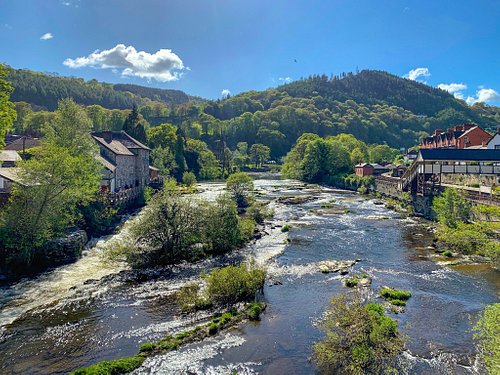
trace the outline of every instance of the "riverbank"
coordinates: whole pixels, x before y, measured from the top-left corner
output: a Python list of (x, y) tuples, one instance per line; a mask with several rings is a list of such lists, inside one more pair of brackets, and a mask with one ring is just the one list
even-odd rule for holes
[[(0, 351), (5, 354), (0, 372), (12, 373), (63, 374), (97, 362), (135, 355), (141, 343), (157, 341), (168, 335), (175, 335), (208, 321), (213, 312), (183, 313), (175, 302), (175, 293), (211, 269), (252, 259), (268, 269), (268, 277), (263, 291), (267, 309), (259, 323), (248, 322), (205, 339), (150, 358), (136, 370), (135, 374), (158, 373), (255, 373), (270, 374), (287, 372), (302, 375), (312, 375), (316, 371), (309, 361), (311, 344), (323, 336), (316, 326), (332, 295), (347, 291), (343, 281), (353, 275), (366, 273), (372, 280), (372, 288), (365, 288), (367, 297), (385, 285), (412, 292), (404, 314), (392, 315), (410, 339), (404, 362), (413, 374), (474, 373), (475, 355), (470, 319), (487, 304), (497, 301), (500, 284), (497, 272), (483, 266), (445, 267), (430, 259), (432, 240), (418, 218), (407, 218), (355, 193), (262, 175), (254, 181), (258, 199), (269, 203), (275, 212), (274, 218), (266, 221), (266, 235), (233, 252), (191, 264), (186, 263), (144, 271), (129, 270), (126, 265), (110, 265), (99, 255), (109, 240), (119, 240), (125, 233), (101, 239), (97, 246), (85, 251), (83, 257), (74, 263), (0, 291), (0, 324), (3, 328), (0, 337)], [(320, 265), (327, 261), (362, 260), (347, 268), (347, 274), (321, 272)], [(223, 183), (202, 183), (199, 197), (213, 199), (225, 188)], [(277, 198), (298, 196), (307, 198), (298, 204), (279, 203)], [(324, 205), (336, 205), (331, 211)], [(281, 231), (286, 224), (290, 231)]]

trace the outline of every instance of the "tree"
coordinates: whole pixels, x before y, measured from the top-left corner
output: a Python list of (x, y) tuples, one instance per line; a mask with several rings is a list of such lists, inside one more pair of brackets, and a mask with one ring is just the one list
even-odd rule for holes
[(177, 165), (175, 161), (175, 157), (172, 151), (168, 148), (156, 147), (151, 152), (152, 165), (160, 170), (160, 174), (164, 176), (172, 175), (173, 171), (176, 169)]
[(30, 104), (26, 102), (18, 102), (14, 104), (17, 115), (16, 120), (14, 123), (14, 130), (16, 134), (20, 134), (27, 135), (26, 133), (28, 121), (27, 121), (29, 117), (33, 112), (32, 108)]
[(0, 147), (1, 149), (4, 145), (5, 134), (10, 130), (13, 124), (16, 119), (16, 112), (13, 103), (9, 102), (10, 95), (13, 90), (11, 83), (6, 80), (8, 73), (4, 66), (0, 64)]
[(239, 172), (233, 174), (228, 177), (226, 184), (226, 189), (230, 192), (238, 207), (247, 207), (249, 204), (249, 199), (250, 195), (254, 188), (253, 180), (250, 176), (243, 172)]
[(262, 144), (253, 144), (250, 148), (250, 156), (251, 158), (254, 162), (256, 167), (261, 166), (263, 162), (269, 159), (270, 155), (270, 148)]
[(185, 140), (184, 135), (181, 129), (182, 128), (178, 128), (176, 132), (176, 140), (174, 148), (174, 155), (176, 166), (176, 168), (174, 172), (174, 176), (177, 181), (181, 181), (183, 173), (187, 170), (187, 166), (185, 156)]
[(216, 198), (216, 202), (208, 207), (207, 216), (207, 231), (208, 241), (211, 245), (211, 251), (215, 253), (223, 253), (235, 248), (242, 243), (242, 236), (239, 223), (237, 208), (235, 202), (226, 194), (222, 194)]
[(196, 185), (196, 177), (194, 173), (192, 172), (184, 172), (182, 178), (182, 183), (187, 186), (193, 186), (195, 183)]
[(474, 328), (475, 332), (474, 338), (479, 342), (479, 352), (481, 357), (485, 364), (486, 368), (490, 374), (497, 374), (500, 370), (500, 303), (495, 303), (485, 307), (484, 311), (480, 314), (479, 319)]
[(248, 143), (246, 142), (238, 142), (237, 147), (233, 154), (234, 156), (234, 160), (236, 164), (240, 169), (245, 166), (248, 162), (249, 158), (248, 153)]
[(321, 373), (330, 374), (369, 374), (395, 373), (396, 358), (404, 350), (405, 340), (398, 330), (397, 322), (385, 315), (383, 306), (375, 303), (364, 304), (360, 296), (355, 294), (350, 301), (345, 295), (340, 295), (333, 298), (321, 324), (321, 328), (326, 334), (325, 339), (313, 345), (313, 360)]
[(16, 185), (7, 208), (2, 212), (1, 225), (2, 238), (12, 258), (24, 264), (29, 264), (36, 249), (75, 223), (78, 217), (77, 208), (93, 199), (101, 177), (100, 172), (101, 168), (95, 158), (97, 148), (90, 135), (91, 123), (83, 109), (70, 100), (62, 100), (57, 110), (55, 120), (46, 126), (46, 135), (41, 147), (33, 153), (33, 157), (21, 163), (19, 172), (20, 184)]
[(433, 209), (436, 214), (438, 221), (448, 227), (455, 229), (460, 222), (467, 222), (470, 218), (470, 213), (471, 211), (470, 204), (465, 197), (459, 190), (452, 188), (447, 188), (442, 194), (433, 200)]

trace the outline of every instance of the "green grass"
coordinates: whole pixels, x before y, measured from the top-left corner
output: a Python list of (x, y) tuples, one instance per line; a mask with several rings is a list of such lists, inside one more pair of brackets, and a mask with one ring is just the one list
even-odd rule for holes
[(250, 321), (258, 321), (260, 320), (260, 316), (264, 309), (264, 308), (263, 304), (259, 303), (254, 303), (250, 304), (247, 310), (247, 315)]
[(86, 368), (78, 369), (71, 374), (78, 375), (114, 375), (126, 373), (131, 372), (141, 366), (141, 365), (147, 357), (140, 354), (131, 357), (125, 358), (109, 361), (105, 361)]
[(357, 277), (353, 277), (345, 280), (345, 286), (348, 287), (352, 287), (350, 288), (357, 286), (358, 284), (359, 279)]
[(394, 299), (390, 301), (392, 305), (397, 306), (406, 306), (406, 302), (398, 299)]
[(452, 257), (453, 255), (453, 253), (449, 250), (447, 250), (443, 252), (442, 255), (448, 257)]

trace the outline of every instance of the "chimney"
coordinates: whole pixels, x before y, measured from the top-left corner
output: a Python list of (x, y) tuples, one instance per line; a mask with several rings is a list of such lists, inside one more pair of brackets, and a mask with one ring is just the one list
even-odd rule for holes
[(102, 134), (102, 138), (106, 141), (104, 142), (111, 143), (112, 141), (112, 137), (113, 139), (112, 132), (110, 131), (103, 131)]
[(433, 135), (435, 136), (439, 135), (442, 131), (442, 129), (437, 129), (435, 130)]

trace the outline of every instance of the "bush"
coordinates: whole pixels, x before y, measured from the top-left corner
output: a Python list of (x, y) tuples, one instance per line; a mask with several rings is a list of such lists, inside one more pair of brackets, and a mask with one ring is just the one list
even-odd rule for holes
[(406, 306), (406, 302), (402, 300), (396, 299), (394, 299), (390, 301), (392, 305), (397, 306)]
[(249, 204), (249, 199), (252, 192), (254, 188), (253, 180), (250, 176), (243, 172), (239, 172), (229, 176), (226, 182), (226, 189), (230, 192), (238, 207), (247, 207)]
[(197, 283), (193, 282), (181, 287), (176, 296), (178, 303), (183, 311), (194, 311), (204, 309), (210, 306), (210, 304), (200, 293), (200, 287)]
[(325, 339), (313, 345), (313, 360), (321, 373), (330, 374), (336, 374), (397, 373), (395, 367), (398, 355), (404, 350), (405, 340), (398, 330), (397, 322), (386, 316), (381, 305), (373, 303), (363, 304), (360, 296), (355, 294), (350, 301), (345, 295), (340, 295), (333, 298), (320, 327), (326, 334)]
[(348, 287), (353, 287), (357, 286), (359, 281), (357, 277), (353, 277), (345, 280), (345, 286)]
[(240, 219), (239, 222), (239, 226), (240, 230), (241, 238), (243, 242), (248, 242), (254, 236), (256, 228), (256, 224), (254, 220), (252, 219)]
[(401, 290), (393, 289), (385, 287), (381, 289), (380, 294), (383, 297), (389, 300), (400, 300), (404, 301), (408, 300), (411, 296), (410, 292), (405, 290)]
[(263, 311), (263, 305), (260, 303), (251, 303), (247, 308), (247, 315), (250, 321), (259, 321), (260, 319), (260, 315)]
[(195, 174), (192, 172), (184, 172), (182, 176), (182, 183), (187, 186), (192, 186), (197, 183)]
[(500, 303), (496, 303), (491, 305), (486, 306), (484, 310), (480, 315), (477, 323), (474, 328), (475, 332), (474, 337), (478, 342), (480, 356), (484, 362), (487, 370), (491, 374), (498, 374), (498, 369), (500, 369)]
[(438, 221), (448, 227), (455, 228), (462, 222), (467, 222), (470, 218), (471, 209), (470, 204), (462, 193), (456, 189), (448, 188), (439, 196), (433, 199), (433, 210), (435, 211)]
[(291, 228), (290, 225), (286, 224), (281, 228), (281, 232), (289, 232)]
[(223, 305), (228, 305), (243, 301), (248, 301), (253, 300), (257, 291), (264, 286), (266, 274), (264, 270), (256, 268), (250, 268), (244, 265), (238, 266), (229, 266), (213, 270), (206, 277), (208, 299), (212, 302)]
[(273, 210), (267, 205), (261, 202), (256, 201), (248, 208), (247, 212), (248, 214), (255, 222), (259, 224), (263, 223), (266, 219), (270, 218), (273, 214)]
[(442, 254), (447, 257), (452, 257), (453, 255), (453, 253), (449, 250), (447, 250), (442, 253)]

